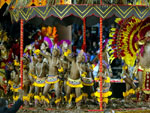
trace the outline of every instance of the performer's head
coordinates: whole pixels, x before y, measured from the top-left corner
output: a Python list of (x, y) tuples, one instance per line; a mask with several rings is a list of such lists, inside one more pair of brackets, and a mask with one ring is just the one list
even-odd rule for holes
[(85, 51), (81, 50), (77, 57), (77, 61), (78, 63), (85, 62), (85, 59), (84, 52)]
[(46, 43), (43, 42), (40, 47), (41, 50), (46, 50), (47, 48), (47, 47)]
[(56, 57), (57, 55), (58, 57), (59, 53), (58, 49), (53, 49), (52, 54), (52, 55)]
[(57, 46), (57, 44), (55, 44), (55, 45), (52, 49), (52, 55), (55, 57), (59, 56), (59, 50)]
[(67, 42), (64, 41), (63, 44), (62, 48), (63, 52), (66, 52), (68, 50), (68, 46)]

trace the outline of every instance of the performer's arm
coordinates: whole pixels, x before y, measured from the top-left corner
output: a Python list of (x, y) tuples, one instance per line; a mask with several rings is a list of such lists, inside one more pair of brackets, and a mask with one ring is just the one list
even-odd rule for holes
[(76, 59), (74, 57), (66, 56), (67, 60), (70, 62), (74, 61)]
[(41, 52), (39, 54), (48, 59), (49, 57), (50, 59), (50, 55), (47, 55)]

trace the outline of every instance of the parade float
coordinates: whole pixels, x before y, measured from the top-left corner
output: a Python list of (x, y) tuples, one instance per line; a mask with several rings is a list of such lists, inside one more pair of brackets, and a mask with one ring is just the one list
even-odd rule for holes
[[(70, 1), (69, 4), (64, 2), (63, 0), (59, 2), (55, 1), (54, 1), (46, 6), (46, 0), (41, 1), (37, 0), (33, 1), (26, 0), (25, 4), (18, 3), (16, 6), (14, 2), (5, 0), (0, 3), (1, 8), (4, 3), (10, 4), (9, 5), (9, 9), (5, 12), (9, 11), (11, 18), (12, 22), (14, 21), (19, 22), (20, 20), (20, 72), (21, 76), (20, 83), (22, 89), (23, 87), (23, 51), (23, 41), (25, 40), (23, 37), (23, 32), (24, 34), (23, 27), (24, 23), (37, 20), (43, 24), (48, 25), (46, 24), (52, 25), (52, 23), (60, 23), (64, 25), (70, 25), (74, 23), (83, 23), (84, 28), (83, 33), (83, 44), (82, 48), (85, 52), (86, 48), (86, 26), (98, 23), (100, 23), (100, 55), (98, 56), (100, 61), (99, 71), (101, 75), (102, 74), (104, 69), (107, 67), (103, 66), (102, 53), (103, 48), (102, 44), (103, 32), (102, 28), (103, 24), (103, 19), (108, 18), (114, 15), (118, 17), (118, 18), (122, 18), (124, 20), (119, 20), (116, 22), (121, 22), (121, 26), (119, 30), (117, 31), (113, 30), (112, 36), (114, 41), (111, 40), (112, 48), (114, 51), (112, 56), (110, 60), (114, 60), (113, 59), (118, 57), (123, 59), (128, 66), (133, 66), (139, 48), (136, 42), (139, 42), (140, 45), (142, 43), (144, 46), (146, 43), (145, 39), (140, 39), (140, 36), (143, 37), (149, 37), (148, 33), (146, 32), (149, 26), (148, 25), (148, 19), (145, 18), (149, 17), (149, 14), (150, 10), (149, 10), (148, 6), (138, 5), (140, 6), (132, 5), (109, 5), (103, 4), (103, 0), (100, 0), (100, 4), (93, 4), (95, 5), (87, 4), (80, 4), (72, 5)], [(92, 110), (95, 111), (103, 111), (102, 80), (102, 76), (100, 76), (99, 79), (99, 86), (100, 86), (97, 94), (99, 94), (98, 98), (100, 105), (100, 110)], [(143, 88), (147, 95), (149, 89), (145, 89), (146, 86), (150, 87), (146, 83), (144, 87), (143, 83), (144, 85), (143, 81), (141, 84), (142, 88), (138, 88), (141, 92), (141, 89)], [(131, 90), (124, 93), (124, 97), (127, 93), (134, 93), (134, 90)], [(149, 70), (146, 68), (142, 68), (142, 71), (146, 73)], [(148, 73), (144, 76), (147, 77), (144, 82), (148, 82)], [(70, 51), (66, 51), (66, 57), (68, 56), (69, 52)], [(34, 53), (39, 54), (39, 50)], [(109, 79), (105, 81), (106, 83), (110, 80)], [(146, 1), (141, 1), (139, 2), (143, 3)], [(146, 30), (142, 31), (146, 26)], [(81, 51), (81, 56), (84, 55)], [(58, 48), (54, 46), (56, 50)], [(142, 59), (138, 61), (144, 61)], [(137, 35), (138, 36), (133, 36), (133, 35)], [(143, 50), (144, 48), (143, 47), (141, 51)], [(116, 47), (117, 45), (117, 49), (116, 51)], [(118, 35), (115, 37), (113, 36)], [(84, 72), (83, 77), (85, 74)], [(43, 98), (46, 100), (48, 99)], [(140, 20), (145, 20), (143, 21)], [(130, 57), (131, 59), (128, 58)]]

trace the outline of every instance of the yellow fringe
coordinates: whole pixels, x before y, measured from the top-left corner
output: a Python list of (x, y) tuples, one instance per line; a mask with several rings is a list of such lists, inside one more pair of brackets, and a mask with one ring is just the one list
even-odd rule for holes
[(76, 104), (77, 103), (82, 100), (82, 95), (81, 95), (75, 99)]
[(33, 77), (35, 79), (37, 79), (37, 76), (31, 73), (28, 74)]
[(28, 101), (29, 103), (30, 99), (30, 96), (23, 96), (23, 101)]
[(74, 88), (82, 88), (83, 86), (81, 83), (77, 85), (70, 84), (68, 80), (66, 84), (71, 87)]
[(44, 87), (45, 85), (45, 83), (39, 84), (35, 82), (32, 84), (32, 85), (36, 87)]
[(110, 83), (110, 77), (107, 77), (105, 81), (104, 79), (105, 83)]
[(70, 105), (71, 102), (73, 97), (75, 97), (75, 94), (70, 94), (70, 98), (68, 102), (69, 102)]
[[(109, 91), (105, 93), (102, 93), (102, 97), (108, 97), (112, 95), (112, 93), (113, 92)], [(99, 98), (100, 98), (100, 93), (99, 92), (95, 92), (95, 96)]]
[(49, 99), (51, 99), (51, 95), (48, 94)]
[(65, 102), (67, 102), (67, 96), (64, 96)]
[(34, 97), (34, 94), (33, 93), (29, 93), (28, 96), (30, 97)]
[[(103, 103), (104, 101), (107, 105), (109, 100), (108, 98), (107, 98), (103, 98)], [(97, 101), (100, 102), (100, 98), (97, 98)]]
[(86, 93), (82, 93), (83, 98), (84, 97), (88, 97), (88, 94)]
[(40, 96), (36, 95), (35, 94), (34, 99), (37, 99), (39, 102), (41, 100)]
[(83, 82), (81, 83), (85, 86), (93, 86), (94, 84), (95, 83), (87, 84)]
[(19, 99), (19, 96), (13, 96), (13, 100), (16, 101)]
[(10, 89), (14, 92), (18, 92), (21, 88), (22, 87), (17, 88), (13, 88), (13, 87), (12, 85)]
[(59, 103), (61, 100), (61, 98), (55, 100), (55, 104)]
[(54, 84), (60, 81), (59, 80), (58, 78), (57, 81), (52, 82), (48, 82), (46, 79), (45, 83), (50, 84)]
[(44, 96), (41, 96), (41, 100), (42, 100), (48, 103), (49, 104), (50, 103), (49, 99)]
[(131, 94), (135, 94), (135, 90), (133, 89), (128, 90), (130, 91), (123, 92), (123, 97), (126, 97)]
[(88, 72), (84, 72), (80, 75), (83, 77), (86, 77), (87, 73)]

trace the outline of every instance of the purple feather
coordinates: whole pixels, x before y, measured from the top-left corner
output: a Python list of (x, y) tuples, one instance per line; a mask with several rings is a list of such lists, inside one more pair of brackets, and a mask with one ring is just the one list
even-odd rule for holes
[(108, 39), (105, 39), (105, 43), (103, 45), (103, 49), (104, 49), (108, 42)]
[(45, 41), (49, 44), (49, 48), (51, 48), (53, 45), (52, 40), (51, 42), (50, 38), (46, 37), (44, 37), (44, 41)]
[(62, 40), (57, 43), (58, 47), (59, 46), (62, 44), (64, 43), (62, 42), (66, 42), (69, 46), (71, 43), (71, 41), (69, 40)]

